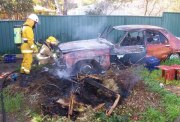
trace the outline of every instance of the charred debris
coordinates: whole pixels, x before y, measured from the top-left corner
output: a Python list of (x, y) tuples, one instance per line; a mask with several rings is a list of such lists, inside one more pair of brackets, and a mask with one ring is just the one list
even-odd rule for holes
[[(86, 110), (90, 107), (92, 108), (93, 112), (98, 111), (104, 111), (108, 117), (110, 116), (116, 107), (121, 104), (124, 99), (130, 94), (131, 90), (135, 85), (140, 80), (136, 72), (138, 68), (127, 68), (122, 70), (113, 65), (110, 69), (103, 73), (99, 74), (77, 74), (72, 76), (68, 75), (68, 71), (62, 70), (58, 72), (55, 68), (51, 68), (39, 67), (35, 68), (30, 75), (30, 83), (27, 88), (22, 88), (19, 84), (22, 79), (20, 75), (18, 78), (16, 84), (12, 85), (12, 91), (16, 91), (21, 92), (27, 96), (26, 101), (30, 106), (35, 106), (34, 108), (39, 110), (43, 115), (56, 116), (56, 115), (61, 116), (65, 116), (70, 118), (75, 119), (80, 116), (87, 112)], [(9, 84), (11, 82), (6, 82)]]
[(55, 115), (66, 116), (75, 118), (81, 113), (85, 111), (88, 106), (92, 107), (94, 111), (102, 110), (107, 114), (105, 115), (110, 116), (113, 111), (121, 102), (121, 101), (129, 95), (130, 91), (139, 79), (137, 75), (134, 73), (132, 73), (132, 69), (114, 71), (112, 68), (109, 70), (104, 74), (77, 74), (76, 76), (64, 77), (59, 77), (51, 75), (50, 74), (49, 72), (43, 72), (43, 74), (45, 73), (48, 80), (48, 82), (40, 87), (40, 92), (43, 96), (40, 103), (41, 105), (41, 109), (44, 115), (48, 115), (52, 116)]

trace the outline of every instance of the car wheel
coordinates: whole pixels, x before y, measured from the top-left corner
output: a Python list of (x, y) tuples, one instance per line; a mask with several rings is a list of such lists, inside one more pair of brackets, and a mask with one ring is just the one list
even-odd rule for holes
[(95, 70), (92, 64), (90, 63), (82, 63), (79, 67), (79, 72), (85, 74), (92, 74), (94, 71)]
[(170, 59), (176, 59), (180, 58), (179, 54), (178, 53), (174, 53), (170, 55), (169, 58)]
[(75, 71), (74, 71), (77, 75), (77, 73), (86, 74), (93, 74), (100, 73), (101, 69), (100, 66), (93, 61), (81, 61), (77, 63), (76, 66)]

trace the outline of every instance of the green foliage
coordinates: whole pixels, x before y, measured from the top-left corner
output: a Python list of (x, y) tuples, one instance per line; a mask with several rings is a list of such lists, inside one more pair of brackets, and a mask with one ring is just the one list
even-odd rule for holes
[(18, 17), (16, 16), (26, 18), (28, 13), (34, 12), (33, 11), (33, 1), (31, 0), (1, 0), (0, 3), (0, 9), (2, 13), (3, 14), (7, 15), (9, 19), (14, 17)]
[[(154, 92), (158, 93), (161, 97), (161, 107), (163, 108), (163, 112), (161, 114), (160, 111), (150, 108), (144, 113), (142, 114), (143, 116), (143, 120), (145, 121), (154, 122), (158, 121), (158, 122), (162, 121), (163, 122), (167, 121), (169, 122), (173, 122), (176, 117), (178, 117), (180, 113), (180, 97), (179, 97), (174, 94), (167, 91), (159, 86), (159, 81), (158, 83), (157, 79), (160, 75), (158, 70), (156, 70), (150, 73), (147, 69), (143, 69), (140, 74), (144, 80), (145, 84), (148, 85), (148, 86), (152, 92)], [(159, 121), (158, 119), (156, 115), (158, 115), (159, 117)], [(152, 114), (153, 112), (157, 114)]]
[[(32, 0), (35, 5), (37, 5), (48, 8), (55, 9), (55, 4), (54, 0)], [(62, 4), (62, 0), (58, 0), (60, 4)]]
[(173, 105), (178, 104), (180, 105), (180, 99), (176, 99), (178, 98), (175, 94), (167, 93), (166, 93), (162, 99), (164, 102), (164, 103), (168, 105), (169, 104)]
[(29, 118), (31, 118), (31, 122), (63, 122), (63, 120), (61, 116), (58, 116), (54, 117), (54, 118), (47, 115), (45, 116), (41, 114), (42, 113), (35, 111), (37, 110), (31, 110), (33, 109), (29, 108), (25, 110), (25, 115)]
[(31, 121), (32, 122), (63, 122), (63, 119), (60, 117), (52, 118), (48, 116), (45, 116), (33, 113), (32, 117), (30, 118), (32, 118)]
[(96, 116), (96, 121), (99, 122), (128, 122), (129, 120), (127, 116), (123, 116), (114, 114), (112, 116), (108, 117), (106, 116), (104, 112), (98, 112), (100, 113), (96, 113), (95, 118)]
[(161, 62), (162, 65), (171, 65), (176, 64), (180, 65), (180, 59), (170, 59), (168, 60), (163, 61), (165, 62)]
[(151, 107), (147, 109), (146, 112), (143, 113), (143, 118), (142, 122), (165, 122), (166, 119), (163, 115), (162, 117), (162, 113), (158, 110), (155, 109)]
[[(106, 15), (110, 14), (107, 10), (111, 8), (112, 9), (113, 7), (114, 10), (119, 8), (116, 6), (119, 6), (120, 2), (121, 4), (124, 3), (130, 2), (133, 0), (105, 0), (107, 1), (103, 1), (99, 2), (97, 1), (94, 3), (95, 7), (87, 11), (86, 12), (87, 15)], [(117, 4), (119, 5), (116, 5)]]
[(44, 121), (44, 117), (40, 116), (42, 115), (35, 114), (37, 115), (34, 115), (31, 121), (34, 122), (43, 122)]
[(23, 96), (24, 98), (23, 94), (19, 93), (15, 93), (13, 94), (8, 90), (10, 89), (5, 89), (3, 90), (4, 100), (4, 104), (6, 112), (10, 112), (10, 113), (19, 111), (21, 108), (23, 104)]
[(170, 122), (174, 122), (174, 121), (180, 114), (180, 105), (172, 104), (174, 105), (168, 104), (165, 106), (165, 111), (164, 116), (166, 117), (166, 121), (167, 120)]

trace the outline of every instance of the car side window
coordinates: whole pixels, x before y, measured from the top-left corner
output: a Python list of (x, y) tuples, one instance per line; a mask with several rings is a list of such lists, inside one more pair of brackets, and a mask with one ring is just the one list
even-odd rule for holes
[(106, 39), (108, 40), (114, 44), (120, 43), (119, 42), (121, 39), (125, 34), (125, 32), (124, 31), (120, 31), (116, 29), (112, 30), (107, 36)]
[(157, 31), (152, 30), (148, 30), (147, 32), (146, 30), (146, 36), (147, 44), (167, 44), (168, 42), (167, 38), (161, 33)]
[(163, 34), (159, 32), (160, 40), (162, 44), (168, 44), (168, 40)]
[(126, 46), (139, 45), (143, 45), (144, 44), (143, 40), (144, 42), (143, 33), (142, 31), (131, 31), (133, 32), (128, 32), (127, 34), (121, 43), (121, 46)]

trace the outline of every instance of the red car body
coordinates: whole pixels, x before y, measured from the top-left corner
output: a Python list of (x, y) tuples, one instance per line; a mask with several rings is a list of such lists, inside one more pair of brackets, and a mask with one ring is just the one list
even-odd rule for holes
[(59, 47), (62, 51), (64, 55), (63, 56), (65, 63), (67, 67), (68, 68), (73, 69), (71, 68), (79, 63), (77, 62), (89, 62), (87, 63), (89, 66), (91, 61), (96, 61), (103, 69), (107, 69), (110, 65), (112, 63), (111, 58), (112, 56), (116, 57), (116, 59), (123, 63), (129, 62), (134, 63), (136, 63), (143, 59), (147, 56), (154, 56), (160, 60), (164, 60), (168, 58), (169, 56), (174, 55), (179, 55), (180, 51), (180, 40), (172, 34), (165, 29), (160, 27), (148, 25), (123, 25), (121, 26), (117, 26), (106, 28), (101, 35), (97, 39), (83, 40), (64, 43), (60, 44)]

